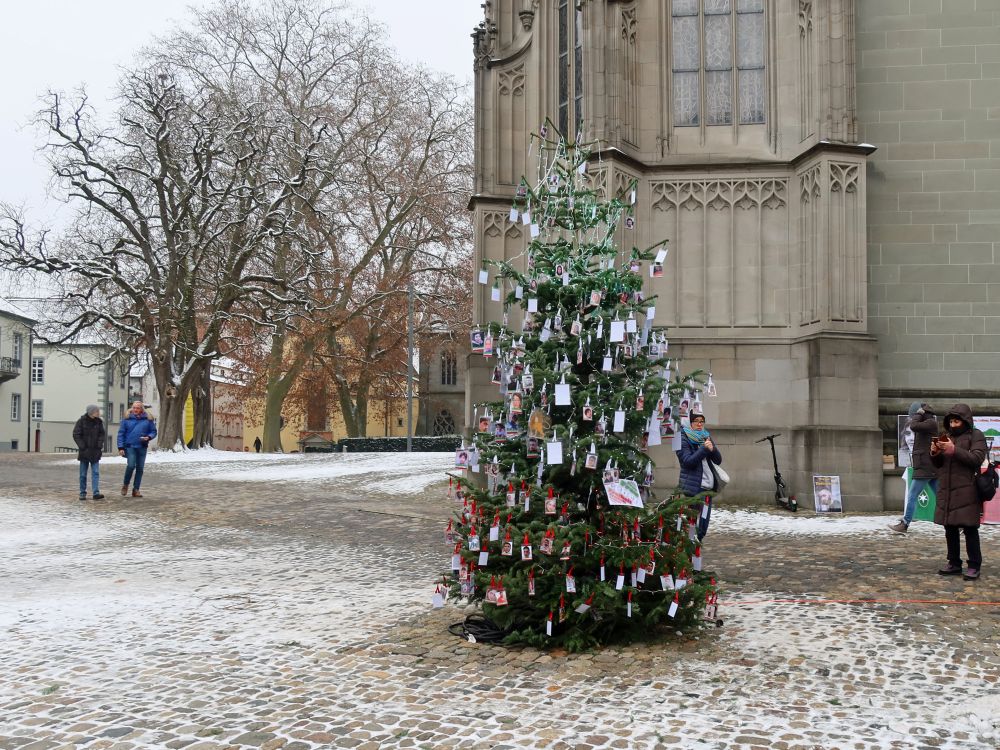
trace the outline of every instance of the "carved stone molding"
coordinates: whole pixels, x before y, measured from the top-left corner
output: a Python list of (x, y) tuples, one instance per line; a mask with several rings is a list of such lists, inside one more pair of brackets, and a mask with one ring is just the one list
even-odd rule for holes
[(800, 195), (803, 203), (809, 203), (813, 197), (819, 197), (822, 193), (821, 176), (822, 172), (821, 167), (817, 165), (800, 174), (799, 179)]
[(500, 212), (495, 212), (492, 211), (483, 213), (483, 232), (486, 237), (500, 237), (504, 232), (505, 222), (510, 216)]
[(516, 96), (522, 96), (524, 93), (525, 79), (524, 68), (523, 64), (511, 69), (499, 71), (497, 77), (499, 94), (503, 96), (511, 95)]
[(798, 22), (800, 35), (805, 36), (813, 25), (813, 15), (812, 8), (813, 4), (811, 0), (799, 0), (798, 15)]
[(691, 210), (710, 208), (717, 210), (737, 208), (748, 210), (755, 207), (776, 210), (787, 205), (787, 180), (771, 178), (755, 179), (713, 180), (695, 180), (656, 182), (651, 183), (651, 206), (662, 211), (684, 208)]
[(635, 7), (622, 9), (621, 18), (621, 36), (625, 43), (631, 45), (635, 45), (636, 33), (636, 11)]
[(526, 9), (519, 12), (519, 17), (521, 21), (523, 29), (529, 32), (532, 28), (535, 15), (535, 11), (532, 9)]
[(858, 164), (850, 163), (830, 163), (831, 170), (830, 187), (831, 192), (837, 192), (852, 193), (857, 192), (860, 172)]

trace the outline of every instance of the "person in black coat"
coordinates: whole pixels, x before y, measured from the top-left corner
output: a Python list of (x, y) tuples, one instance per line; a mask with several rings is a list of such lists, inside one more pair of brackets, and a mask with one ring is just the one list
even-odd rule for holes
[(106, 437), (106, 429), (100, 414), (100, 407), (92, 404), (87, 406), (85, 414), (79, 418), (74, 427), (73, 438), (78, 448), (78, 459), (80, 463), (79, 484), (79, 500), (87, 500), (87, 475), (89, 467), (92, 477), (93, 500), (99, 500), (104, 499), (104, 495), (99, 492), (99, 463), (102, 456)]

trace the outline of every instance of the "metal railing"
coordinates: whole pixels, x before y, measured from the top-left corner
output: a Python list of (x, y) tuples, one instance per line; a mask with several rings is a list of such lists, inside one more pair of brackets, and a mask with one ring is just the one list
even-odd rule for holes
[(0, 357), (0, 372), (4, 372), (17, 374), (20, 372), (22, 364), (20, 359), (16, 359), (11, 357)]

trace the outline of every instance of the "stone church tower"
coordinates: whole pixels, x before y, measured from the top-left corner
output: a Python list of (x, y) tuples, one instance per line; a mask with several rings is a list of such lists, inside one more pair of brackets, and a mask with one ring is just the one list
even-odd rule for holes
[[(704, 399), (709, 425), (723, 452), (736, 494), (766, 498), (774, 492), (768, 446), (753, 441), (776, 432), (781, 472), (804, 506), (811, 507), (811, 475), (840, 474), (845, 502), (850, 510), (882, 509), (882, 434), (878, 426), (877, 342), (867, 327), (866, 162), (874, 147), (859, 143), (856, 110), (854, 0), (485, 0), (485, 20), (474, 33), (476, 132), (474, 210), (477, 269), (483, 258), (518, 258), (529, 238), (507, 215), (520, 176), (535, 174), (529, 139), (547, 117), (569, 136), (601, 143), (588, 172), (603, 191), (614, 193), (638, 179), (638, 209), (635, 230), (622, 232), (621, 244), (643, 248), (668, 237), (671, 245), (663, 278), (646, 278), (646, 296), (658, 295), (656, 324), (669, 326), (670, 355), (683, 357), (682, 370), (711, 370), (719, 396)], [(465, 412), (472, 417), (474, 404), (497, 398), (485, 361), (473, 355)], [(487, 287), (475, 285), (473, 321), (479, 323), (502, 318), (501, 304), (490, 301)], [(673, 487), (677, 461), (665, 448), (656, 448), (657, 483)]]

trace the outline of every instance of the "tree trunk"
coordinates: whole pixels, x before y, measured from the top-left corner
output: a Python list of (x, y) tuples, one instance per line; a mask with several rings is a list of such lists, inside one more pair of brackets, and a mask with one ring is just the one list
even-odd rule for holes
[(280, 325), (272, 337), (271, 348), (269, 358), (265, 400), (262, 447), (262, 452), (283, 452), (281, 441), (281, 416), (285, 400), (301, 371), (307, 358), (311, 355), (311, 348), (307, 345), (301, 349), (289, 367), (282, 373), (282, 365), (284, 360), (287, 338), (284, 325)]
[(170, 365), (158, 362), (154, 358), (153, 369), (160, 400), (160, 414), (156, 415), (158, 435), (156, 445), (158, 450), (173, 450), (178, 443), (183, 443), (183, 428), (184, 400), (180, 395), (180, 390), (172, 382), (171, 378)]
[(204, 360), (196, 368), (200, 371), (194, 375), (194, 384), (191, 390), (194, 415), (194, 432), (191, 448), (211, 447), (213, 443), (213, 411), (211, 381), (211, 360)]

